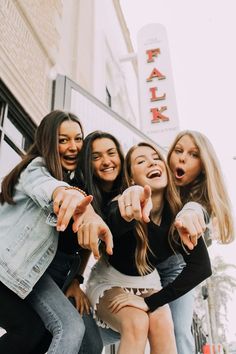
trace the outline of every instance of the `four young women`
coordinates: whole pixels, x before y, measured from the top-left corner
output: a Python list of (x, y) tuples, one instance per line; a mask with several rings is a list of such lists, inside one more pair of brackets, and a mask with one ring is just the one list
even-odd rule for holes
[[(76, 171), (75, 179), (73, 173), (77, 164), (79, 153), (82, 146), (83, 131), (78, 119), (72, 115), (62, 118), (63, 112), (51, 113), (54, 119), (50, 124), (45, 126), (43, 133), (39, 134), (33, 149), (34, 153), (29, 155), (31, 160), (40, 155), (46, 162), (46, 167), (52, 176), (78, 186), (85, 188), (88, 193), (93, 195), (93, 206), (97, 213), (104, 217), (107, 203), (121, 191), (123, 164), (124, 158), (118, 141), (111, 135), (107, 133), (97, 131), (88, 135), (84, 143), (80, 156), (79, 167)], [(222, 183), (216, 184), (214, 191), (210, 190), (216, 181), (216, 177), (221, 180), (221, 175), (218, 166), (214, 165), (215, 156), (209, 152), (209, 157), (204, 151), (205, 146), (201, 147), (202, 141), (197, 140), (197, 144), (193, 137), (194, 132), (190, 133), (191, 141), (194, 147), (185, 146), (183, 141), (181, 141), (182, 136), (176, 141), (180, 144), (175, 148), (175, 143), (169, 154), (168, 159), (176, 180), (176, 184), (180, 186), (180, 190), (183, 185), (189, 185), (189, 190), (195, 189), (197, 184), (199, 192), (194, 194), (194, 198), (189, 192), (189, 198), (186, 198), (187, 193), (185, 188), (181, 192), (181, 196), (184, 202), (190, 200), (194, 200), (202, 203), (209, 213), (216, 216), (220, 227), (224, 230), (224, 240), (230, 241), (230, 235), (232, 235), (232, 225), (230, 216), (228, 217), (223, 208), (220, 216), (216, 212), (218, 204), (216, 197), (213, 207), (209, 201), (209, 196), (215, 196), (219, 191), (226, 209), (228, 205), (228, 200), (226, 196), (224, 187)], [(76, 308), (83, 312), (83, 308), (88, 311), (89, 304), (79, 287), (80, 279), (73, 279), (75, 273), (78, 271), (77, 267), (80, 260), (78, 256), (81, 251), (78, 247), (76, 235), (71, 230), (71, 224), (65, 232), (60, 232), (59, 239), (59, 246), (57, 254), (48, 271), (49, 276), (54, 277), (59, 286), (67, 290), (67, 295), (75, 298)], [(85, 240), (85, 236), (84, 228), (80, 228), (80, 232), (83, 246), (91, 248), (97, 257), (98, 255), (97, 245), (90, 240), (96, 240), (99, 232), (100, 237), (105, 238), (108, 245), (107, 250), (109, 254), (111, 251), (110, 235), (104, 223), (100, 224), (100, 218), (96, 224), (96, 231), (92, 233), (91, 224), (86, 230), (87, 240)], [(166, 273), (171, 275), (169, 280), (173, 281), (173, 277), (176, 276), (176, 267), (178, 272), (182, 270), (182, 260), (179, 262), (179, 255), (172, 255), (166, 260), (167, 257), (163, 255), (163, 259), (158, 258), (158, 262), (154, 262), (156, 266), (162, 268), (160, 273), (163, 286)], [(60, 208), (55, 204), (53, 210), (57, 213), (59, 209), (58, 230), (64, 231), (69, 217), (74, 213), (75, 205), (70, 209), (64, 208), (64, 203)], [(29, 316), (31, 320), (25, 322), (32, 327), (32, 319), (37, 323), (40, 328), (39, 334), (32, 346), (39, 341), (40, 334), (42, 331), (42, 326), (38, 317), (34, 320), (34, 316), (37, 316), (23, 300), (22, 302), (27, 309), (22, 307), (25, 314), (32, 312)], [(182, 338), (187, 337), (186, 333), (180, 334), (176, 333), (178, 352), (185, 354), (191, 352), (185, 343), (185, 351), (182, 351), (180, 343), (178, 346), (178, 339), (183, 342)], [(197, 152), (199, 163), (198, 169), (194, 170), (194, 166), (186, 163), (187, 159), (191, 157), (195, 158), (194, 152)], [(66, 205), (71, 205), (73, 197), (81, 192), (75, 189), (67, 189), (63, 188), (63, 196), (66, 192), (74, 195)], [(0, 339), (0, 345), (10, 337), (6, 337), (11, 333), (9, 323), (0, 322), (3, 327), (8, 327), (8, 334), (4, 336)], [(185, 157), (183, 162), (174, 163), (174, 154), (179, 155), (183, 154)], [(52, 328), (56, 327), (52, 324), (47, 324), (48, 320), (51, 322), (51, 316), (47, 317), (43, 317), (46, 326), (53, 332)], [(201, 184), (204, 180), (206, 186), (204, 195), (205, 199), (201, 199), (200, 191), (202, 191)], [(192, 242), (187, 237), (183, 237), (183, 241), (191, 250)], [(26, 172), (28, 162), (18, 168), (18, 176), (25, 167)], [(16, 318), (10, 319), (4, 315), (0, 315), (1, 321), (6, 317), (8, 322), (14, 322)], [(81, 327), (78, 348), (80, 347), (83, 330), (81, 324), (77, 327)], [(218, 174), (210, 173), (212, 167), (218, 169)], [(212, 164), (210, 168), (207, 167), (207, 158), (210, 158)], [(60, 204), (64, 197), (60, 196), (55, 201)], [(183, 304), (179, 306), (174, 306), (175, 308), (188, 309)], [(11, 190), (14, 190), (15, 182), (9, 184)], [(170, 267), (165, 265), (170, 258), (172, 262)], [(28, 351), (15, 351), (13, 349), (12, 353), (25, 353)], [(61, 273), (62, 267), (64, 268), (62, 277), (60, 280), (58, 276)], [(83, 176), (84, 186), (81, 180), (80, 168)], [(68, 284), (73, 278), (72, 285), (67, 289)], [(175, 322), (175, 332), (183, 324), (176, 326)], [(47, 139), (48, 132), (50, 132), (50, 138), (53, 137), (52, 140)], [(50, 176), (46, 182), (52, 185)], [(174, 312), (172, 308), (172, 315), (175, 321), (178, 317), (173, 316)], [(74, 232), (78, 227), (78, 222), (74, 226)], [(51, 144), (45, 145), (45, 141), (51, 141)], [(143, 254), (141, 258), (141, 264), (145, 259)], [(64, 351), (55, 351), (51, 353), (61, 353)], [(195, 180), (199, 180), (199, 183), (191, 183)], [(158, 281), (153, 289), (160, 285)], [(125, 210), (130, 213), (130, 206)], [(65, 326), (67, 333), (70, 327)], [(146, 245), (148, 252), (150, 252), (148, 244)], [(6, 347), (11, 344), (7, 340)], [(28, 348), (30, 354), (30, 345), (26, 344)], [(91, 200), (87, 198), (86, 205)], [(189, 175), (194, 179), (188, 180)], [(7, 288), (3, 284), (4, 292)], [(93, 353), (100, 353), (99, 349)], [(68, 279), (67, 272), (71, 273)], [(39, 313), (42, 318), (42, 313), (40, 309)], [(190, 310), (189, 319), (192, 318)], [(156, 332), (158, 329), (158, 324), (156, 324)], [(202, 225), (197, 229), (202, 230)], [(149, 257), (154, 257), (151, 252)], [(49, 223), (53, 219), (49, 217)], [(63, 184), (63, 186), (68, 186), (68, 184)], [(67, 353), (68, 351), (68, 341), (67, 344)], [(86, 209), (82, 207), (81, 211)], [(196, 232), (197, 235), (202, 232)], [(161, 259), (165, 261), (160, 263)], [(59, 115), (61, 119), (57, 119)], [(172, 218), (174, 214), (172, 210)], [(77, 348), (75, 352), (79, 352)], [(117, 228), (121, 227), (118, 224)], [(44, 289), (41, 293), (44, 294)], [(161, 196), (165, 199), (167, 197)], [(66, 300), (68, 305), (70, 303)], [(93, 351), (86, 351), (91, 353)], [(46, 192), (41, 188), (44, 193)], [(203, 177), (199, 179), (203, 174)], [(117, 251), (119, 255), (118, 247)], [(158, 257), (162, 256), (158, 254)]]

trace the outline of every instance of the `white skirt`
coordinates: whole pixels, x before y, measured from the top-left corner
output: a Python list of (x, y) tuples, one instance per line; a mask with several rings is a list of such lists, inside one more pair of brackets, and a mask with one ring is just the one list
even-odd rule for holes
[[(103, 296), (105, 291), (110, 289), (114, 287), (120, 287), (124, 289), (128, 292), (136, 293), (134, 294), (141, 295), (146, 293), (150, 290), (158, 291), (162, 288), (159, 275), (156, 269), (148, 275), (140, 276), (132, 276), (126, 275), (118, 271), (113, 267), (102, 260), (99, 260), (93, 267), (91, 271), (90, 275), (86, 284), (86, 294), (88, 297), (94, 311), (94, 316), (96, 319), (96, 310), (99, 299)], [(103, 326), (101, 322), (97, 321), (98, 325)]]

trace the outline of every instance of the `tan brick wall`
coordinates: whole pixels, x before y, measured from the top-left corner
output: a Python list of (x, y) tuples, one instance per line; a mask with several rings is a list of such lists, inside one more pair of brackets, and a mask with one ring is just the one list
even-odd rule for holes
[(39, 122), (43, 115), (50, 110), (51, 104), (51, 80), (49, 76), (50, 69), (55, 63), (55, 59), (58, 51), (60, 36), (57, 29), (60, 19), (62, 8), (62, 0), (0, 0), (0, 76), (22, 105), (35, 121)]
[(18, 7), (21, 8), (24, 15), (38, 37), (42, 45), (46, 50), (52, 61), (55, 60), (54, 54), (55, 56), (58, 52), (59, 46), (60, 35), (59, 32), (59, 23), (61, 20), (62, 12), (63, 8), (63, 4), (62, 0), (17, 0)]

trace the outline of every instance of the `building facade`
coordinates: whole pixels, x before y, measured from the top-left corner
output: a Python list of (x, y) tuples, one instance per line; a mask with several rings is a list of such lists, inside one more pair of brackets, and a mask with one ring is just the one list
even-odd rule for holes
[[(39, 0), (35, 1), (27, 0), (0, 0), (0, 107), (1, 111), (0, 136), (0, 159), (1, 169), (0, 176), (4, 175), (19, 159), (19, 153), (23, 153), (32, 141), (35, 127), (39, 124), (43, 116), (55, 107), (54, 96), (55, 82), (58, 76), (65, 76), (98, 100), (110, 108), (126, 121), (133, 125), (138, 126), (137, 65), (135, 61), (124, 61), (123, 58), (133, 51), (127, 27), (118, 0), (58, 0)], [(90, 128), (93, 130), (99, 128), (99, 117), (98, 121)], [(65, 108), (62, 102), (56, 102), (61, 108)], [(81, 116), (82, 123), (89, 119)], [(72, 110), (68, 105), (65, 109)], [(6, 133), (11, 129), (10, 136)], [(6, 159), (7, 154), (12, 157)]]

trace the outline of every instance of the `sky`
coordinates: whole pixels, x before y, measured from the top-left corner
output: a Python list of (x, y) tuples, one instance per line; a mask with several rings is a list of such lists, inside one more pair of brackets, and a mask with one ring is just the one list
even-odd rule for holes
[[(160, 23), (166, 27), (175, 88), (180, 129), (190, 129), (197, 130), (205, 134), (213, 144), (220, 162), (235, 216), (236, 212), (236, 122), (235, 104), (236, 86), (236, 43), (235, 39), (236, 29), (235, 15), (236, 11), (236, 0), (177, 0), (120, 0), (121, 5), (131, 37), (135, 51), (137, 47), (137, 33), (144, 26), (150, 23)], [(211, 256), (221, 255), (227, 263), (236, 264), (236, 241), (230, 245), (224, 246), (214, 245), (210, 250)], [(229, 340), (236, 340), (236, 322), (231, 314), (236, 311), (236, 299), (234, 305), (234, 311), (232, 311), (232, 303), (230, 304), (229, 319)]]

